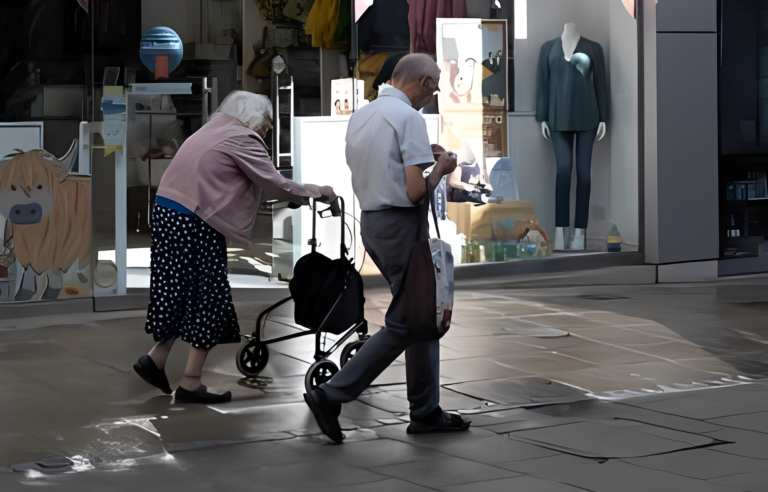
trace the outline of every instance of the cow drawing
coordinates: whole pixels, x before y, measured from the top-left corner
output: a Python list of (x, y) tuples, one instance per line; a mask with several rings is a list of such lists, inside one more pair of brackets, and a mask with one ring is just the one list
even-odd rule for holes
[(24, 270), (20, 288), (15, 296), (15, 300), (31, 300), (38, 290), (43, 290), (42, 299), (57, 299), (63, 287), (63, 276), (79, 259), (79, 268), (84, 269), (90, 266), (91, 220), (91, 200), (90, 177), (69, 176), (69, 168), (75, 157), (76, 143), (62, 162), (44, 150), (20, 151), (9, 160), (0, 162), (0, 251), (7, 251), (12, 243), (16, 258)]

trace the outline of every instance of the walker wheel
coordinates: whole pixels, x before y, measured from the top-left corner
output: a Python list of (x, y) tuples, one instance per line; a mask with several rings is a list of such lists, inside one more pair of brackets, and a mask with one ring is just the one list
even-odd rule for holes
[(340, 357), (340, 364), (342, 368), (347, 364), (352, 357), (356, 355), (365, 342), (361, 340), (357, 341), (354, 341), (347, 344), (342, 351)]
[(305, 388), (307, 392), (314, 390), (322, 384), (328, 382), (339, 370), (335, 363), (329, 360), (325, 359), (316, 362), (311, 365), (305, 376)]
[(243, 375), (251, 377), (258, 375), (266, 366), (269, 358), (269, 353), (266, 345), (258, 340), (252, 340), (240, 347), (237, 353), (236, 360), (237, 368)]

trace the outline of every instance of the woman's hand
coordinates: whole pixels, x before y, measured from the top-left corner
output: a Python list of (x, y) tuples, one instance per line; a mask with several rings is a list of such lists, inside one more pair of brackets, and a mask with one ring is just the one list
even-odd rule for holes
[(337, 197), (332, 187), (330, 186), (320, 186), (319, 188), (321, 195), (317, 200), (318, 202), (329, 204), (336, 200)]

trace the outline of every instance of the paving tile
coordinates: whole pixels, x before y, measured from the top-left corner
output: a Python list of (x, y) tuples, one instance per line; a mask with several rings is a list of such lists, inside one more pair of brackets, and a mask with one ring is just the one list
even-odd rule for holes
[(513, 440), (504, 434), (466, 443), (448, 443), (440, 448), (441, 452), (453, 456), (487, 464), (494, 464), (513, 461), (540, 458), (560, 454), (555, 451), (530, 444)]
[(656, 359), (645, 353), (640, 353), (636, 350), (630, 350), (619, 347), (597, 343), (587, 343), (576, 346), (562, 348), (558, 352), (566, 356), (596, 364), (608, 364), (612, 365), (627, 364), (634, 364)]
[[(567, 419), (582, 419), (586, 420), (611, 419), (639, 422), (684, 432), (697, 433), (710, 433), (723, 429), (723, 426), (704, 421), (656, 412), (641, 408), (627, 406), (600, 400), (587, 400), (578, 402), (534, 408), (525, 411), (532, 416), (545, 416), (556, 417), (562, 420)], [(711, 433), (706, 436), (712, 437)]]
[(408, 412), (409, 406), (407, 399), (395, 396), (392, 393), (384, 391), (378, 391), (380, 392), (363, 394), (358, 397), (357, 401), (371, 406), (380, 410), (392, 413), (404, 413)]
[(454, 391), (480, 399), (503, 404), (519, 404), (573, 401), (587, 398), (583, 393), (570, 387), (539, 377), (519, 377), (460, 383), (445, 386)]
[(529, 373), (498, 363), (491, 358), (483, 357), (472, 358), (449, 360), (444, 360), (440, 362), (440, 375), (442, 384), (448, 384), (458, 382), (463, 382), (531, 375)]
[(404, 423), (399, 425), (389, 425), (372, 429), (378, 434), (381, 439), (391, 439), (422, 447), (440, 451), (444, 445), (455, 444), (469, 443), (486, 438), (494, 437), (496, 434), (487, 430), (477, 427), (470, 427), (468, 431), (457, 432), (425, 434), (412, 435), (405, 432), (408, 425)]
[(639, 325), (648, 324), (648, 320), (643, 318), (627, 316), (625, 315), (607, 311), (590, 311), (580, 313), (581, 316), (592, 321), (594, 321), (605, 324), (620, 326)]
[(563, 348), (577, 346), (593, 343), (574, 336), (569, 335), (565, 336), (545, 338), (528, 336), (519, 336), (514, 339), (514, 343), (528, 348), (529, 352), (533, 349), (550, 353), (555, 352)]
[(681, 366), (687, 367), (712, 374), (715, 377), (721, 377), (732, 376), (741, 374), (741, 371), (738, 370), (732, 365), (719, 358), (716, 358), (709, 356), (701, 358), (695, 358), (689, 359), (681, 358), (674, 361)]
[(429, 492), (435, 490), (433, 489), (424, 487), (402, 480), (390, 478), (386, 478), (380, 481), (367, 483), (362, 485), (358, 484), (340, 486), (312, 488), (313, 491), (322, 492), (358, 492), (365, 489), (365, 492), (390, 492), (394, 491), (401, 492)]
[(715, 387), (694, 391), (638, 398), (620, 402), (624, 404), (677, 415), (707, 420), (741, 414), (752, 413), (768, 410), (768, 398), (764, 397), (764, 389), (761, 385), (747, 384), (742, 384), (733, 386)]
[[(470, 397), (445, 388), (440, 387), (440, 398), (439, 405), (446, 411), (453, 411), (480, 408), (483, 404), (483, 400)], [(407, 390), (398, 390), (396, 391), (388, 391), (389, 394), (403, 399), (407, 399)]]
[(480, 482), (469, 484), (443, 488), (443, 492), (506, 492), (513, 491), (536, 492), (583, 492), (584, 489), (575, 487), (565, 484), (527, 476), (519, 476), (519, 477)]
[(731, 487), (736, 490), (751, 491), (755, 491), (755, 492), (767, 490), (766, 485), (768, 482), (768, 472), (757, 472), (755, 473), (748, 473), (738, 474), (712, 479), (709, 481), (713, 483)]
[(370, 386), (378, 386), (385, 385), (402, 384), (406, 382), (406, 373), (405, 364), (399, 363), (394, 363), (385, 369)]
[(373, 468), (371, 472), (403, 479), (427, 487), (443, 487), (518, 476), (519, 474), (495, 467), (457, 458), (445, 458), (435, 460), (423, 461)]
[(689, 385), (694, 382), (704, 382), (716, 379), (715, 375), (670, 362), (648, 359), (644, 362), (622, 364), (606, 363), (582, 369), (548, 371), (542, 374), (562, 382), (583, 388), (594, 393), (603, 393), (617, 391), (641, 390), (645, 389), (657, 392), (666, 388), (677, 388), (680, 383), (685, 383)]
[(706, 435), (719, 440), (727, 442), (729, 444), (723, 444), (712, 448), (713, 451), (725, 453), (740, 456), (768, 460), (768, 435), (756, 432), (730, 428), (725, 428), (721, 430), (707, 433)]
[(514, 462), (497, 465), (511, 470), (536, 477), (567, 484), (595, 492), (640, 492), (657, 491), (734, 492), (732, 488), (671, 473), (634, 466), (619, 460), (611, 460), (601, 463), (594, 460), (565, 455)]
[(604, 459), (648, 456), (708, 445), (715, 442), (712, 438), (696, 434), (686, 433), (645, 424), (634, 422), (611, 420), (596, 420), (581, 422), (569, 423), (557, 426), (518, 431), (510, 434), (511, 439), (519, 440), (551, 449), (588, 458)]
[(603, 318), (610, 318), (607, 320), (600, 320), (589, 317), (590, 313), (569, 313), (562, 312), (555, 314), (547, 314), (521, 317), (520, 319), (524, 321), (532, 321), (539, 324), (563, 330), (571, 331), (580, 327), (592, 327), (603, 324), (620, 324), (625, 321), (625, 317), (611, 313), (604, 313)]
[(696, 449), (671, 453), (666, 455), (629, 459), (624, 459), (625, 462), (642, 467), (665, 471), (692, 478), (707, 480), (737, 474), (763, 472), (768, 468), (768, 463), (764, 460), (754, 459), (736, 456), (715, 452), (709, 449)]
[(441, 351), (441, 360), (457, 358), (464, 358), (481, 356), (507, 355), (516, 354), (525, 355), (530, 349), (514, 342), (517, 337), (510, 335), (501, 335), (493, 337), (459, 337), (453, 338), (449, 335), (441, 340), (441, 350), (445, 348), (449, 349), (459, 355), (458, 357), (446, 351)]
[(689, 344), (696, 345), (687, 341), (667, 328), (647, 330), (640, 326), (625, 327), (621, 326), (613, 326), (608, 329), (604, 326), (597, 327), (582, 327), (572, 329), (572, 337), (586, 340), (625, 347), (630, 347), (635, 348), (655, 345), (673, 340)]
[(662, 343), (641, 347), (634, 347), (635, 349), (649, 354), (658, 357), (671, 360), (684, 359), (692, 359), (710, 355), (710, 352), (695, 344), (676, 341), (669, 341)]
[(763, 433), (768, 434), (768, 412), (755, 412), (757, 413), (746, 414), (720, 418), (709, 420), (714, 424), (746, 430), (751, 430)]
[(261, 475), (260, 482), (281, 487), (285, 490), (298, 490), (312, 484), (316, 487), (323, 487), (335, 488), (344, 486), (355, 487), (359, 490), (364, 489), (367, 484), (379, 482), (383, 479), (382, 474), (376, 473), (347, 465), (338, 461), (322, 458), (318, 459), (304, 460), (299, 463), (269, 467), (269, 472)]
[(377, 427), (380, 419), (389, 419), (393, 417), (393, 414), (362, 403), (356, 400), (342, 404), (342, 409), (341, 418), (345, 419), (361, 427)]
[(322, 448), (323, 458), (337, 460), (348, 465), (366, 469), (403, 463), (439, 459), (450, 457), (441, 452), (390, 439), (377, 439), (351, 443), (345, 442), (340, 446), (330, 446)]
[(501, 405), (499, 410), (474, 414), (475, 413), (469, 413), (465, 415), (472, 420), (474, 425), (497, 434), (508, 434), (516, 431), (558, 426), (568, 423), (582, 422), (583, 418), (555, 417), (537, 412), (536, 408), (532, 409), (520, 408), (504, 408)]
[(495, 361), (522, 371), (538, 375), (545, 375), (548, 373), (560, 373), (568, 371), (574, 371), (582, 369), (598, 367), (593, 363), (578, 360), (547, 350), (532, 350), (529, 347), (525, 353), (513, 355), (498, 355), (490, 357)]
[(255, 407), (246, 412), (231, 414), (224, 414), (219, 411), (226, 408), (226, 404), (216, 406), (219, 410), (194, 408), (195, 412), (187, 412), (180, 414), (171, 414), (169, 418), (153, 421), (154, 426), (160, 434), (162, 440), (167, 449), (179, 450), (198, 447), (205, 443), (209, 445), (225, 443), (237, 443), (279, 439), (293, 437), (292, 432), (296, 432), (301, 435), (310, 434), (319, 434), (320, 430), (305, 403), (296, 404), (276, 405), (268, 407)]
[[(273, 377), (304, 376), (311, 365), (307, 362), (298, 360), (280, 353), (275, 352), (270, 354), (267, 366), (260, 374), (260, 376)], [(240, 375), (239, 371), (234, 374)]]

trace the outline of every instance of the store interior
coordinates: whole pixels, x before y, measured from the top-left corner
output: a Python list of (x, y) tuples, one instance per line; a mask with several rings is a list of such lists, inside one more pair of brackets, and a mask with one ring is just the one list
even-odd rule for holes
[[(505, 129), (497, 149), (489, 152), (488, 140), (474, 153), (487, 179), (499, 158), (508, 158), (518, 194), (514, 200), (525, 204), (532, 230), (540, 230), (538, 257), (639, 251), (638, 49), (637, 22), (621, 0), (523, 0), (447, 2), (430, 11), (429, 2), (413, 0), (334, 2), (335, 10), (314, 13), (312, 0), (174, 0), (133, 2), (125, 0), (36, 0), (6, 2), (2, 7), (4, 27), (11, 33), (16, 47), (0, 56), (0, 64), (9, 74), (0, 83), (0, 99), (4, 122), (44, 121), (44, 148), (62, 157), (81, 134), (80, 121), (101, 122), (105, 117), (100, 108), (106, 85), (124, 86), (152, 82), (152, 74), (141, 62), (138, 49), (144, 32), (161, 25), (176, 31), (184, 46), (184, 59), (165, 82), (192, 82), (192, 94), (133, 98), (126, 127), (127, 207), (125, 220), (130, 287), (145, 287), (149, 263), (151, 205), (160, 177), (184, 139), (201, 126), (228, 91), (242, 89), (273, 96), (272, 77), (277, 56), (286, 64), (282, 74), (291, 78), (290, 98), (281, 99), (275, 134), (266, 138), (271, 151), (283, 148), (275, 162), (280, 173), (298, 180), (317, 176), (345, 180), (333, 169), (343, 169), (343, 133), (349, 114), (334, 115), (334, 81), (354, 77), (364, 80), (361, 99), (352, 98), (351, 110), (376, 97), (375, 81), (386, 61), (415, 50), (437, 56), (440, 37), (434, 18), (483, 19), (504, 24), (498, 61), (482, 52), (486, 69), (500, 62), (505, 82), (495, 82), (506, 116), (486, 118)], [(574, 23), (580, 35), (602, 46), (610, 105), (605, 137), (595, 143), (590, 160), (591, 188), (583, 250), (553, 250), (556, 228), (556, 165), (552, 141), (545, 138), (536, 114), (539, 88), (537, 70), (543, 44), (560, 37), (566, 23)], [(115, 158), (97, 137), (90, 152), (94, 265), (99, 278), (99, 265), (115, 261)], [(270, 278), (278, 255), (272, 209), (264, 206), (259, 213), (250, 248), (230, 251), (230, 274)], [(493, 246), (477, 244), (472, 257), (466, 235), (454, 248), (458, 263), (514, 259), (489, 254)], [(437, 99), (423, 112), (438, 141), (448, 107)], [(569, 229), (574, 235), (578, 177), (574, 166), (569, 197)], [(327, 124), (332, 138), (301, 139), (299, 127), (317, 123), (321, 137)], [(119, 68), (116, 81), (108, 81), (109, 68)], [(327, 148), (313, 154), (309, 141)], [(321, 13), (330, 17), (330, 24), (317, 21)], [(307, 225), (296, 217), (294, 231)], [(349, 217), (348, 226), (356, 232), (356, 221)], [(31, 32), (21, 33), (20, 25), (32, 26)], [(484, 104), (485, 117), (494, 109)], [(23, 20), (13, 27), (11, 17)], [(478, 255), (480, 245), (489, 253)], [(342, 188), (348, 183), (327, 183)], [(351, 215), (359, 213), (351, 202)], [(359, 258), (362, 250), (352, 247)], [(462, 234), (460, 223), (454, 234)]]

